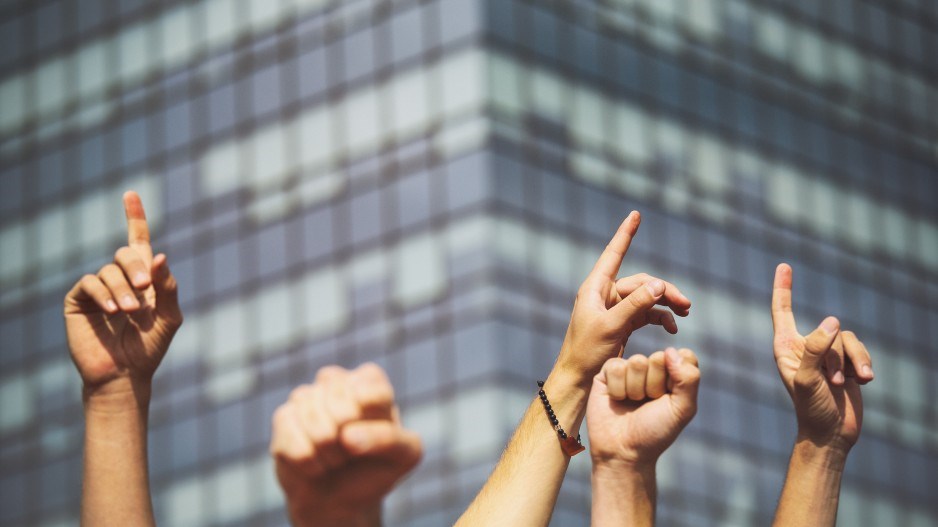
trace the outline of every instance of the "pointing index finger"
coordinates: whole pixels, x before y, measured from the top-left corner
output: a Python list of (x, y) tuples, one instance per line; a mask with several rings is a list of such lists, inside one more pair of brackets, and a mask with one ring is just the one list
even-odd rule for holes
[(123, 200), (128, 227), (128, 242), (129, 246), (141, 252), (141, 254), (147, 258), (152, 259), (152, 250), (150, 244), (150, 236), (147, 222), (142, 202), (140, 197), (135, 191), (127, 191), (123, 196)]
[(775, 333), (786, 332), (797, 332), (795, 318), (792, 309), (792, 269), (787, 263), (782, 263), (777, 266), (774, 281), (772, 300), (772, 316)]
[(627, 252), (631, 242), (638, 229), (641, 219), (639, 211), (632, 211), (626, 218), (619, 227), (617, 231), (604, 250), (597, 261), (593, 269), (593, 274), (597, 274), (610, 280), (615, 281), (624, 256)]

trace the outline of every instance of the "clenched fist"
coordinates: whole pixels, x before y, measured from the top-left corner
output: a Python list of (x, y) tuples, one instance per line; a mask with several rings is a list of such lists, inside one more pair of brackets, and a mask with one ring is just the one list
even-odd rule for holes
[(273, 417), (273, 431), (270, 450), (275, 460), (277, 476), (286, 496), (289, 513), (294, 525), (379, 525), (382, 499), (420, 460), (422, 453), (421, 441), (416, 434), (402, 427), (392, 387), (383, 370), (372, 362), (350, 371), (334, 366), (323, 367), (316, 375), (315, 382), (295, 388), (288, 401), (278, 408)]
[(697, 412), (697, 393), (700, 376), (697, 359), (692, 350), (668, 348), (665, 352), (659, 351), (650, 356), (634, 355), (628, 359), (618, 358), (609, 359), (595, 378), (587, 407), (587, 422), (593, 464), (654, 464), (658, 458), (673, 442)]

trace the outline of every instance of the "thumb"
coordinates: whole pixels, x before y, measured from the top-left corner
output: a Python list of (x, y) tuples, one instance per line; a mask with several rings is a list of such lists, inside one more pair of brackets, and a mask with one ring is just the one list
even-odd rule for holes
[(343, 447), (350, 455), (358, 457), (373, 457), (382, 458), (396, 465), (402, 466), (408, 469), (416, 465), (422, 456), (422, 443), (420, 437), (415, 433), (402, 428), (388, 420), (366, 420), (349, 423), (342, 427), (340, 434), (340, 439)]
[(643, 317), (646, 312), (654, 307), (656, 303), (664, 294), (666, 286), (662, 280), (656, 279), (645, 283), (636, 289), (624, 299), (610, 309), (609, 311), (617, 322), (617, 326), (624, 330), (628, 327), (629, 323), (633, 321), (639, 314)]
[(805, 344), (805, 352), (801, 360), (799, 371), (814, 372), (820, 372), (824, 359), (839, 332), (840, 325), (838, 319), (832, 316), (824, 319), (818, 327), (810, 334), (806, 337)]
[(182, 317), (178, 302), (178, 285), (168, 266), (166, 255), (161, 253), (154, 258), (151, 269), (152, 283), (156, 295), (155, 304), (155, 309), (158, 316), (164, 318), (181, 323)]
[(690, 360), (685, 360), (674, 347), (670, 347), (665, 350), (666, 366), (669, 376), (673, 383), (671, 394), (673, 403), (677, 408), (682, 418), (688, 421), (697, 413), (697, 400), (700, 376), (699, 368)]

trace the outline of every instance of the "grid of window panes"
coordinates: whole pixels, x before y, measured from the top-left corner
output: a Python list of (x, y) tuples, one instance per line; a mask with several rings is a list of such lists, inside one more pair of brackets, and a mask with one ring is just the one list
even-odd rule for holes
[[(795, 267), (795, 303), (802, 331), (830, 313), (857, 332), (873, 352), (877, 381), (865, 387), (865, 430), (844, 477), (840, 514), (843, 525), (931, 525), (938, 517), (931, 495), (938, 472), (936, 361), (928, 352), (938, 326), (938, 162), (938, 67), (929, 50), (938, 49), (938, 17), (927, 1), (842, 0), (794, 4), (769, 0), (622, 0), (551, 2), (528, 0), (353, 0), (39, 1), (0, 5), (0, 463), (0, 523), (7, 525), (73, 525), (79, 500), (82, 425), (78, 381), (65, 352), (60, 299), (73, 280), (105, 262), (124, 236), (119, 193), (133, 187), (144, 196), (158, 249), (166, 251), (179, 281), (186, 321), (158, 374), (151, 416), (151, 476), (158, 522), (167, 525), (281, 524), (286, 520), (266, 449), (271, 411), (320, 366), (376, 360), (390, 372), (406, 423), (422, 434), (427, 453), (419, 469), (391, 496), (386, 507), (390, 525), (450, 524), (479, 489), (560, 345), (575, 290), (622, 216), (637, 207), (644, 223), (623, 272), (654, 271), (681, 285), (695, 303), (677, 338), (649, 328), (632, 338), (629, 352), (647, 353), (671, 344), (690, 345), (701, 357), (704, 372), (699, 414), (659, 466), (659, 520), (668, 525), (748, 525), (768, 523), (784, 474), (795, 421), (771, 360), (768, 300), (773, 266), (784, 259)], [(589, 507), (589, 461), (582, 455), (573, 460), (555, 512), (556, 525), (585, 524)]]

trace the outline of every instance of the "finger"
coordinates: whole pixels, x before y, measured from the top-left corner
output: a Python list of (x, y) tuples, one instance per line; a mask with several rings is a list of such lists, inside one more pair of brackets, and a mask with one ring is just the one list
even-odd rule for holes
[(820, 372), (823, 362), (839, 332), (839, 321), (834, 317), (827, 317), (822, 322), (813, 332), (806, 337), (805, 344), (805, 352), (802, 357), (801, 363), (799, 367), (799, 371)]
[(291, 395), (291, 400), (297, 407), (297, 412), (300, 417), (301, 424), (313, 447), (320, 462), (328, 469), (337, 468), (344, 463), (345, 457), (338, 440), (339, 430), (326, 407), (326, 391), (322, 383), (316, 383), (299, 388), (293, 392), (298, 394), (297, 398)]
[(645, 312), (643, 318), (637, 318), (630, 324), (630, 329), (634, 331), (647, 325), (656, 325), (662, 327), (671, 334), (675, 334), (679, 331), (673, 315), (670, 311), (658, 308), (652, 308)]
[(135, 249), (125, 246), (117, 250), (115, 254), (114, 261), (123, 271), (126, 276), (130, 277), (132, 285), (139, 290), (147, 289), (151, 283), (150, 266), (146, 264), (140, 254)]
[(691, 349), (687, 348), (680, 348), (677, 353), (680, 355), (684, 362), (687, 362), (691, 364), (695, 367), (698, 367), (698, 358)]
[(844, 351), (849, 363), (853, 365), (858, 384), (865, 384), (873, 380), (874, 376), (872, 368), (872, 360), (869, 352), (863, 343), (856, 336), (852, 331), (844, 331), (840, 333), (843, 340)]
[(394, 419), (394, 390), (386, 374), (382, 368), (373, 362), (363, 364), (351, 372), (350, 377), (351, 391), (360, 410), (361, 419)]
[(277, 408), (272, 417), (272, 429), (270, 449), (271, 455), (277, 459), (299, 467), (306, 475), (315, 476), (322, 472), (324, 468), (314, 454), (313, 446), (304, 432), (300, 424), (295, 405), (286, 403)]
[[(695, 354), (688, 348), (681, 348), (676, 350), (678, 355), (683, 361), (693, 365), (694, 367), (698, 367), (698, 360)], [(674, 380), (668, 376), (666, 383), (667, 391), (670, 392), (673, 390), (674, 384)]]
[(154, 258), (151, 269), (152, 283), (155, 293), (155, 311), (159, 317), (181, 324), (183, 318), (178, 299), (178, 285), (168, 266), (167, 257), (161, 253)]
[(627, 252), (631, 242), (638, 229), (641, 219), (639, 211), (632, 211), (620, 225), (615, 234), (603, 251), (590, 274), (595, 276), (614, 281), (624, 257)]
[(123, 201), (128, 228), (128, 245), (139, 252), (145, 261), (149, 262), (152, 258), (152, 251), (148, 226), (142, 202), (139, 195), (133, 191), (127, 191), (123, 196)]
[(119, 309), (111, 294), (110, 290), (105, 285), (98, 276), (89, 274), (82, 277), (73, 287), (68, 294), (67, 298), (80, 303), (91, 301), (104, 312), (108, 314), (113, 314), (118, 313)]
[(648, 359), (643, 355), (634, 355), (628, 359), (628, 369), (626, 379), (626, 392), (629, 399), (635, 401), (643, 401), (646, 397), (646, 393), (645, 389), (646, 381), (646, 376), (648, 369)]
[(838, 333), (831, 346), (831, 351), (826, 354), (824, 361), (827, 377), (831, 383), (837, 386), (842, 386), (845, 380), (844, 369), (844, 349), (841, 335)]
[(772, 316), (775, 334), (786, 332), (797, 332), (795, 318), (792, 309), (792, 269), (787, 263), (782, 263), (777, 266), (774, 280), (772, 300)]
[[(661, 305), (668, 307), (676, 314), (680, 316), (686, 316), (689, 312), (691, 306), (691, 302), (672, 282), (664, 281), (666, 286), (665, 295), (657, 302)], [(659, 278), (643, 273), (634, 275), (617, 280), (615, 285), (616, 291), (621, 298), (626, 297), (643, 284)]]
[(669, 348), (665, 351), (667, 372), (673, 382), (672, 397), (673, 404), (685, 422), (689, 421), (696, 413), (697, 407), (697, 398), (700, 376), (699, 368), (690, 361), (685, 359), (675, 348)]
[(112, 298), (115, 298), (121, 310), (128, 312), (135, 311), (141, 307), (139, 302), (123, 271), (115, 264), (107, 264), (99, 271), (98, 276), (111, 293)]
[(399, 466), (414, 466), (422, 454), (422, 444), (418, 435), (385, 420), (367, 420), (350, 423), (343, 427), (341, 433), (341, 445), (348, 454), (355, 456), (381, 457)]
[(620, 357), (615, 357), (607, 360), (602, 369), (609, 396), (611, 399), (619, 401), (626, 399), (627, 395), (626, 390), (626, 380), (628, 368), (628, 362), (624, 359)]
[[(340, 427), (347, 423), (361, 418), (361, 410), (354, 397), (351, 385), (351, 376), (345, 369), (335, 366), (328, 366), (321, 369), (317, 376), (317, 382), (322, 382), (326, 392), (326, 408), (336, 426)], [(324, 373), (328, 369), (328, 374)]]
[(656, 399), (662, 397), (667, 391), (667, 378), (665, 366), (665, 353), (662, 351), (658, 351), (648, 356), (648, 368), (646, 376), (645, 387), (646, 396), (651, 399)]
[(661, 326), (671, 334), (675, 334), (679, 331), (675, 320), (673, 314), (669, 311), (658, 308), (653, 308), (646, 313), (646, 323)]
[(609, 310), (610, 315), (620, 331), (625, 332), (641, 326), (646, 319), (646, 313), (653, 308), (657, 301), (665, 293), (665, 283), (660, 280), (653, 280), (636, 289), (635, 291)]

